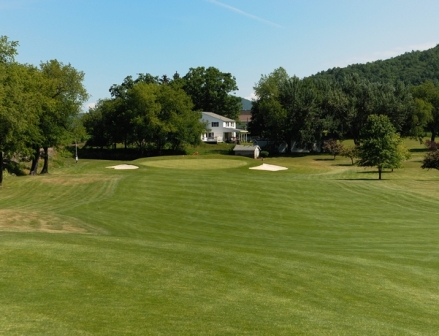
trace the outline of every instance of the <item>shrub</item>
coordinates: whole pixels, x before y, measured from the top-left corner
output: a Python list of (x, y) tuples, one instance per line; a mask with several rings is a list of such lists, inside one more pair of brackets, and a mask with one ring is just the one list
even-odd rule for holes
[(265, 158), (269, 156), (269, 152), (267, 151), (261, 151), (260, 153), (260, 157)]
[(439, 171), (439, 151), (435, 150), (437, 151), (432, 151), (428, 153), (427, 154), (424, 159), (421, 167), (424, 169), (438, 169)]
[(332, 156), (333, 155), (335, 161), (335, 157), (341, 153), (343, 149), (343, 145), (336, 140), (330, 139), (326, 141), (325, 141), (323, 145), (323, 149), (325, 152), (329, 152)]
[(435, 151), (439, 149), (439, 144), (434, 141), (428, 140), (425, 141), (425, 146), (431, 151)]

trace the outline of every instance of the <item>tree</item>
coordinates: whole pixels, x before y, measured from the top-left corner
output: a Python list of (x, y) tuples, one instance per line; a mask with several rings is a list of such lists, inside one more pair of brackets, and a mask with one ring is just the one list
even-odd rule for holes
[(128, 93), (128, 100), (127, 105), (133, 113), (133, 133), (135, 140), (139, 147), (142, 147), (145, 142), (151, 144), (159, 153), (168, 145), (174, 150), (181, 149), (187, 144), (196, 145), (200, 140), (200, 135), (205, 127), (200, 121), (200, 114), (192, 110), (193, 105), (189, 97), (183, 90), (167, 85), (150, 84), (140, 83), (133, 87)]
[(259, 135), (274, 140), (276, 145), (282, 142), (287, 143), (287, 152), (291, 152), (291, 146), (293, 142), (302, 143), (313, 142), (320, 137), (323, 131), (323, 124), (319, 113), (317, 96), (317, 92), (311, 80), (302, 80), (294, 76), (290, 78), (283, 68), (278, 68), (267, 76), (261, 76), (260, 80), (254, 88), (258, 99), (253, 103), (252, 110), (252, 119), (249, 125), (249, 129), (252, 135)]
[(408, 133), (412, 129), (409, 124), (411, 116), (415, 113), (415, 108), (410, 90), (402, 83), (398, 81), (395, 85), (388, 83), (372, 82), (354, 73), (345, 77), (340, 81), (341, 97), (334, 96), (339, 99), (334, 112), (340, 112), (333, 118), (334, 122), (338, 120), (339, 125), (344, 131), (342, 136), (351, 136), (357, 146), (360, 142), (361, 132), (368, 118), (372, 114), (378, 114), (387, 115), (389, 119), (398, 132), (404, 132)]
[(423, 119), (424, 123), (422, 125), (427, 124), (427, 128), (431, 133), (431, 141), (435, 141), (436, 136), (439, 134), (439, 87), (436, 87), (433, 82), (427, 81), (420, 85), (413, 88), (413, 95), (417, 100), (418, 110), (426, 116)]
[(281, 105), (279, 99), (280, 90), (281, 86), (289, 77), (284, 68), (278, 68), (268, 75), (262, 75), (261, 78), (254, 88), (257, 99), (253, 102), (251, 110), (252, 116), (248, 126), (252, 135), (257, 135), (264, 138), (275, 139), (282, 139), (283, 128), (286, 115), (286, 111)]
[(333, 155), (333, 159), (335, 160), (336, 156), (342, 153), (344, 148), (342, 143), (338, 142), (339, 141), (332, 139), (328, 139), (330, 140), (325, 141), (323, 145), (323, 150), (324, 150), (332, 155)]
[(378, 167), (379, 177), (381, 181), (382, 170), (385, 168), (390, 168), (392, 169), (401, 167), (402, 161), (407, 158), (406, 151), (401, 145), (402, 141), (388, 117), (384, 115), (370, 115), (361, 134), (362, 138), (359, 148), (359, 160), (357, 164), (364, 167)]
[(302, 80), (294, 76), (283, 82), (280, 88), (279, 99), (280, 104), (286, 112), (284, 124), (283, 140), (287, 143), (287, 151), (291, 152), (291, 145), (293, 141), (300, 143), (314, 142), (322, 134), (323, 130), (322, 124), (320, 118), (317, 102), (317, 93), (311, 80)]
[(56, 60), (51, 60), (40, 64), (41, 82), (40, 92), (42, 97), (42, 102), (41, 113), (39, 117), (38, 127), (40, 132), (31, 140), (34, 151), (34, 158), (32, 162), (31, 173), (34, 176), (38, 167), (38, 161), (40, 154), (40, 148), (43, 147), (44, 153), (44, 164), (41, 173), (48, 173), (48, 148), (70, 143), (73, 137), (74, 128), (83, 103), (88, 99), (88, 95), (83, 85), (84, 73), (76, 70), (70, 64), (66, 65)]
[(29, 155), (28, 147), (29, 139), (37, 132), (35, 126), (39, 111), (39, 88), (38, 71), (34, 66), (18, 64), (13, 57), (17, 54), (16, 48), (18, 42), (10, 42), (7, 37), (1, 35), (0, 40), (0, 186), (2, 185), (4, 168), (3, 163), (4, 159), (18, 154)]
[(238, 119), (242, 106), (240, 97), (231, 96), (231, 92), (238, 90), (236, 83), (236, 79), (229, 73), (220, 72), (217, 68), (213, 67), (206, 68), (204, 67), (198, 67), (196, 68), (190, 68), (189, 72), (183, 77), (184, 81), (183, 88), (186, 93), (190, 96), (194, 105), (194, 109), (200, 111), (213, 112), (234, 120)]
[(358, 147), (356, 146), (352, 146), (350, 147), (343, 147), (342, 150), (340, 154), (341, 156), (349, 158), (351, 160), (351, 164), (354, 165), (354, 159), (358, 158)]

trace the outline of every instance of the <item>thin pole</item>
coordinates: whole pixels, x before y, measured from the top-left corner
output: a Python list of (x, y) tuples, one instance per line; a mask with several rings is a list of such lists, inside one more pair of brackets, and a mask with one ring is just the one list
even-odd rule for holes
[(75, 138), (75, 159), (77, 164), (78, 162), (78, 157), (77, 146), (77, 142)]

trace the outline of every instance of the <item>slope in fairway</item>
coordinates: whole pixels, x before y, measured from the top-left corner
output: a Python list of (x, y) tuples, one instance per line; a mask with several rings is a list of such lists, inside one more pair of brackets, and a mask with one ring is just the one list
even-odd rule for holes
[[(439, 228), (438, 224), (439, 178), (438, 173), (420, 171), (419, 164), (410, 162), (406, 169), (384, 174), (385, 181), (376, 181), (376, 172), (347, 166), (345, 161), (320, 161), (318, 157), (267, 159), (270, 164), (289, 167), (286, 171), (269, 173), (248, 170), (253, 160), (214, 156), (210, 158), (159, 158), (133, 161), (138, 170), (117, 171), (104, 169), (113, 163), (83, 160), (77, 165), (67, 166), (51, 176), (8, 178), (0, 194), (0, 213), (39, 213), (47, 218), (47, 225), (81, 223), (95, 229), (86, 234), (72, 232), (61, 234), (39, 231), (0, 231), (1, 258), (0, 329), (4, 334), (86, 334), (95, 335), (134, 334), (171, 334), (186, 335), (203, 334), (292, 335), (386, 335), (393, 334), (434, 335), (439, 329), (439, 262)], [(224, 168), (196, 169), (201, 165)]]

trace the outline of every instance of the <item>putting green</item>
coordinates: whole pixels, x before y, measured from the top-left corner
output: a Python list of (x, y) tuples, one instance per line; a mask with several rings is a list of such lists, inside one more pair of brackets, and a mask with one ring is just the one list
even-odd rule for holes
[(243, 161), (239, 160), (221, 159), (212, 159), (190, 158), (183, 158), (177, 159), (165, 160), (147, 161), (139, 162), (139, 164), (148, 166), (152, 167), (163, 168), (175, 169), (192, 170), (205, 170), (222, 169), (242, 167), (247, 165), (247, 163)]

